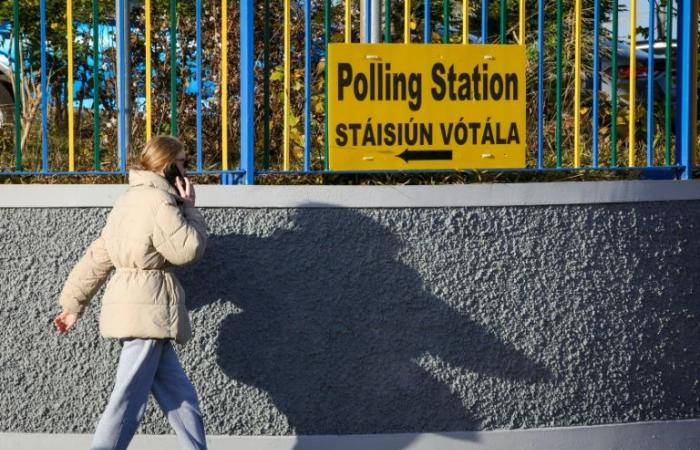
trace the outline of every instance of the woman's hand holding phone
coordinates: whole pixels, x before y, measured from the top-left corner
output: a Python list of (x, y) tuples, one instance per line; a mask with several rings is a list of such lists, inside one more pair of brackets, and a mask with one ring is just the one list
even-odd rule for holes
[(180, 195), (183, 199), (185, 204), (194, 208), (195, 204), (195, 192), (193, 183), (189, 179), (185, 177), (177, 177), (175, 183), (177, 188)]

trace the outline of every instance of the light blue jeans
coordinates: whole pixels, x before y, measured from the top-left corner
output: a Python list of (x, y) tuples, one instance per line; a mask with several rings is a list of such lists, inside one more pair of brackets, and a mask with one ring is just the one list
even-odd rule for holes
[(137, 429), (145, 410), (150, 392), (151, 392), (173, 428), (183, 449), (206, 450), (206, 442), (203, 422), (195, 389), (185, 373), (169, 340), (153, 339), (132, 339), (123, 341), (114, 388), (107, 406), (96, 429), (91, 450), (123, 450), (127, 448)]

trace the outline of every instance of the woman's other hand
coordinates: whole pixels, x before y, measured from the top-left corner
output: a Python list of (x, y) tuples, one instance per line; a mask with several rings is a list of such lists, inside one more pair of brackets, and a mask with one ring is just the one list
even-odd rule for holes
[(57, 315), (53, 322), (57, 329), (59, 333), (63, 333), (67, 332), (73, 328), (78, 319), (78, 315), (74, 313), (64, 311)]
[[(183, 199), (185, 204), (194, 208), (195, 204), (195, 193), (194, 186), (187, 177), (177, 177), (176, 182), (176, 186), (178, 190), (180, 195)], [(183, 178), (184, 180), (184, 186), (183, 183)]]

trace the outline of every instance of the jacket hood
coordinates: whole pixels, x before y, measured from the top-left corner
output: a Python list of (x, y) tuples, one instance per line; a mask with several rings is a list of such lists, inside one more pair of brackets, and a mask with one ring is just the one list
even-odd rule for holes
[(176, 188), (171, 185), (164, 177), (152, 171), (146, 170), (131, 169), (129, 172), (129, 186), (132, 187), (143, 186), (152, 187), (169, 193), (170, 194), (175, 196), (178, 201), (182, 200)]

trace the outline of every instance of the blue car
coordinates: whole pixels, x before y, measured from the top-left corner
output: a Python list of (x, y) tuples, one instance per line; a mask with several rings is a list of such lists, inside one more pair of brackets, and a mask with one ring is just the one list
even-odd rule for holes
[[(659, 101), (664, 101), (666, 93), (666, 69), (665, 42), (655, 44), (652, 56), (653, 60), (653, 74), (649, 74), (650, 56), (648, 52), (648, 42), (638, 44), (635, 52), (636, 60), (636, 81), (635, 85), (636, 93), (635, 97), (637, 103), (646, 102), (647, 98), (647, 89), (649, 77), (653, 76), (654, 92), (654, 100)], [(620, 42), (618, 46), (617, 55), (617, 91), (618, 101), (624, 105), (629, 104), (630, 82), (631, 71), (630, 64), (630, 44)], [(612, 89), (612, 60), (609, 55), (612, 49), (612, 43), (608, 41), (604, 45), (607, 55), (601, 56), (600, 65), (600, 89), (607, 97), (611, 99)], [(675, 43), (672, 45), (672, 71), (671, 98), (675, 100)], [(592, 80), (588, 78), (588, 86), (592, 89)]]

